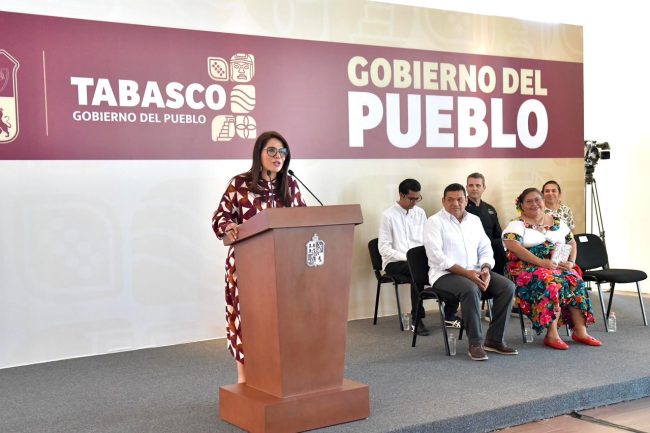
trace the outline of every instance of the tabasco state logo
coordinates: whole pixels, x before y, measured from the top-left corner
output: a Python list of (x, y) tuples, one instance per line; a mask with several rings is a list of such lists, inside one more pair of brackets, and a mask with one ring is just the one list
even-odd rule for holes
[[(72, 118), (78, 122), (112, 122), (162, 124), (209, 124), (212, 141), (219, 142), (227, 142), (236, 137), (254, 141), (257, 137), (256, 122), (251, 113), (256, 107), (256, 87), (250, 83), (255, 74), (255, 59), (252, 53), (235, 53), (227, 59), (219, 57), (207, 57), (207, 74), (213, 82), (207, 86), (201, 82), (193, 82), (186, 84), (176, 81), (161, 83), (155, 80), (147, 80), (143, 87), (137, 80), (124, 77), (118, 79), (74, 74), (70, 76), (70, 84), (76, 92), (78, 110), (72, 111)], [(210, 121), (205, 113), (208, 108), (215, 113)], [(195, 110), (191, 113), (183, 112), (186, 110)]]
[(218, 115), (214, 117), (211, 124), (212, 132), (212, 140), (216, 142), (229, 141), (236, 135), (245, 139), (255, 139), (257, 135), (255, 118), (251, 115), (256, 103), (256, 93), (254, 85), (249, 84), (255, 74), (255, 60), (253, 54), (241, 53), (232, 55), (229, 61), (220, 57), (208, 57), (208, 74), (214, 81), (230, 81), (235, 83), (230, 93), (230, 112), (233, 114)]
[(0, 49), (0, 144), (11, 142), (17, 137), (19, 131), (18, 124), (18, 104), (17, 81), (17, 72), (19, 67), (19, 63), (13, 56), (3, 49)]

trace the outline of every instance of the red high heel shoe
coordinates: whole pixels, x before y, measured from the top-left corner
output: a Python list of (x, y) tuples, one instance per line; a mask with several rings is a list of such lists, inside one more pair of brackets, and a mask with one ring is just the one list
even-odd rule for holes
[(567, 350), (569, 347), (562, 339), (552, 340), (545, 336), (544, 340), (544, 344), (549, 347), (559, 350)]
[(592, 346), (601, 346), (602, 342), (598, 340), (591, 336), (583, 337), (578, 337), (574, 332), (572, 335), (572, 339), (577, 342), (587, 345)]

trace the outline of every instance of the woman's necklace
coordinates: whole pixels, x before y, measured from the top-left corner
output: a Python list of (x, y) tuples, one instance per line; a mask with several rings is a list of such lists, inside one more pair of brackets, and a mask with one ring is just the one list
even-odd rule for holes
[(545, 214), (543, 214), (539, 220), (533, 222), (529, 222), (533, 219), (529, 219), (529, 221), (525, 221), (531, 226), (531, 228), (540, 232), (544, 234), (547, 232), (547, 228), (544, 225)]

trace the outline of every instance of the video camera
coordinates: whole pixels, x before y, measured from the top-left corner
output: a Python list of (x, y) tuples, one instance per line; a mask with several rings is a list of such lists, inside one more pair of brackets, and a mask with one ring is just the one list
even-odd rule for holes
[(593, 175), (596, 165), (600, 159), (610, 159), (610, 146), (608, 142), (599, 143), (596, 141), (588, 140), (584, 142), (585, 144), (585, 181), (589, 184), (593, 182)]

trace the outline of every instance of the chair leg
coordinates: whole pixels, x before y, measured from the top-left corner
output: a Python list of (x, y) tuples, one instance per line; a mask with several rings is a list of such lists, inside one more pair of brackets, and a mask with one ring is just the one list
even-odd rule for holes
[[(447, 356), (451, 356), (448, 339), (448, 335), (447, 330), (445, 323), (444, 306), (444, 302), (439, 299), (438, 298), (438, 303), (441, 322), (443, 338), (444, 340), (446, 354)], [(462, 331), (462, 324), (461, 326), (461, 333)]]
[(398, 285), (400, 285), (396, 282), (394, 283), (395, 289), (395, 293), (397, 306), (398, 314), (398, 318), (400, 325), (400, 330), (404, 332), (404, 325), (403, 327), (401, 308), (399, 296)]
[[(462, 340), (463, 334), (465, 330), (464, 323), (464, 319), (463, 321), (461, 317), (460, 325), (458, 341)], [(488, 311), (490, 308), (490, 306), (488, 302)]]
[(608, 319), (605, 311), (604, 302), (600, 285), (600, 282), (596, 282), (600, 301), (600, 303), (602, 312), (605, 326), (606, 332), (609, 332), (608, 323)]
[(522, 338), (523, 343), (526, 343), (525, 328), (524, 320), (523, 318), (523, 314), (521, 308), (519, 308), (519, 317), (521, 330)]
[(490, 317), (490, 324), (492, 320), (492, 299), (488, 299), (487, 302), (487, 307), (488, 313)]
[(611, 306), (612, 304), (615, 287), (615, 283), (610, 283), (610, 289), (608, 305), (607, 310), (607, 318), (609, 318), (611, 310)]
[(423, 300), (420, 296), (418, 300), (418, 305), (416, 311), (415, 317), (414, 319), (413, 330), (412, 347), (415, 347), (416, 343), (418, 327), (419, 321), (420, 321), (419, 312), (422, 307), (423, 303)]
[(644, 322), (644, 326), (648, 326), (647, 321), (644, 305), (639, 283), (638, 281), (636, 282), (638, 294)]
[[(378, 280), (376, 294), (376, 299), (374, 311), (374, 316), (373, 325), (377, 325), (378, 305), (380, 296), (380, 292), (381, 284)], [(401, 322), (401, 318), (400, 316), (400, 320)]]

